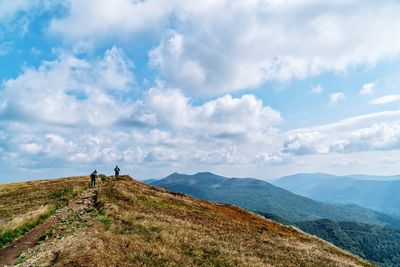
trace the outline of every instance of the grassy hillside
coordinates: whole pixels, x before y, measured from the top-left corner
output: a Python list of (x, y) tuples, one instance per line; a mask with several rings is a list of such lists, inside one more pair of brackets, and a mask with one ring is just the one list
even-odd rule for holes
[(172, 193), (137, 182), (127, 177), (105, 183), (98, 191), (95, 206), (96, 218), (100, 218), (101, 225), (94, 223), (87, 224), (74, 233), (67, 233), (61, 238), (51, 237), (34, 249), (23, 256), (23, 265), (82, 266), (373, 266), (368, 263), (321, 240), (303, 233), (291, 227), (286, 227), (257, 215), (249, 213), (239, 208), (202, 201), (182, 194)]
[(0, 248), (4, 245), (28, 231), (51, 215), (55, 210), (67, 204), (69, 199), (73, 198), (83, 190), (87, 188), (88, 181), (88, 177), (77, 177), (52, 180), (45, 180), (16, 183), (0, 184)]
[(320, 237), (338, 246), (362, 257), (378, 263), (385, 266), (400, 266), (400, 231), (385, 227), (353, 222), (336, 222), (328, 220), (318, 220), (316, 221), (302, 222), (297, 225), (305, 231)]
[(400, 220), (384, 214), (354, 205), (335, 205), (323, 203), (304, 197), (300, 196), (261, 180), (249, 178), (245, 179), (239, 178), (227, 178), (206, 172), (193, 175), (179, 174), (175, 173), (163, 179), (153, 182), (153, 185), (162, 187), (173, 191), (186, 193), (202, 199), (224, 203), (237, 205), (247, 209), (263, 213), (276, 215), (285, 220), (292, 222), (321, 219), (322, 218), (343, 221), (358, 221), (367, 223), (388, 225), (400, 228)]
[(395, 212), (400, 213), (400, 180), (387, 180), (390, 178), (395, 179), (400, 177), (358, 176), (336, 176), (320, 173), (314, 174), (299, 174), (283, 177), (273, 182), (273, 184), (286, 189), (294, 193), (320, 201), (332, 203), (350, 203), (377, 210), (388, 212)]

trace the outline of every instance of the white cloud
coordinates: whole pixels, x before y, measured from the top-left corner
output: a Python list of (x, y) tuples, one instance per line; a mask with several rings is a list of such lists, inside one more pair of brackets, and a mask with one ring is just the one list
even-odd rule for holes
[(380, 124), (375, 124), (368, 128), (359, 129), (349, 133), (341, 139), (335, 140), (331, 145), (330, 150), (336, 152), (353, 152), (358, 151), (381, 150), (388, 150), (400, 148), (400, 124), (392, 124), (382, 123)]
[(132, 86), (134, 79), (130, 69), (132, 64), (125, 59), (122, 51), (116, 48), (112, 48), (106, 51), (103, 58), (88, 60), (81, 59), (69, 54), (61, 54), (57, 60), (42, 63), (38, 68), (26, 68), (19, 77), (4, 82), (4, 89), (0, 93), (3, 108), (0, 114), (0, 118), (33, 120), (64, 125), (88, 124), (97, 125), (103, 125), (113, 123), (121, 114), (129, 112), (130, 108), (119, 99), (116, 91), (127, 90)]
[(67, 39), (71, 41), (88, 40), (97, 39), (104, 40), (108, 37), (114, 37), (122, 39), (128, 39), (130, 34), (151, 30), (155, 30), (168, 22), (168, 14), (171, 14), (173, 6), (170, 2), (159, 0), (135, 1), (127, 0), (113, 0), (112, 2), (105, 0), (88, 0), (84, 1), (76, 0), (66, 0), (66, 6), (70, 8), (67, 15), (61, 18), (53, 19), (50, 26), (50, 31), (57, 34), (61, 34)]
[(21, 149), (25, 152), (31, 154), (37, 154), (42, 148), (42, 146), (38, 144), (34, 143), (29, 143), (21, 145)]
[(191, 1), (167, 1), (156, 0), (140, 1), (118, 0), (111, 4), (107, 1), (87, 1), (69, 0), (70, 11), (63, 17), (52, 20), (50, 30), (63, 36), (74, 43), (87, 40), (107, 40), (111, 38), (129, 42), (138, 33), (152, 31), (154, 38), (160, 42), (150, 53), (151, 63), (172, 86), (181, 88), (194, 94), (215, 94), (260, 86), (267, 81), (284, 81), (292, 79), (300, 79), (330, 71), (344, 71), (354, 66), (375, 64), (381, 60), (399, 55), (400, 21), (399, 17), (400, 5), (398, 1), (387, 0), (382, 2), (354, 0), (331, 3), (313, 0), (301, 1), (262, 1), (254, 0), (234, 3), (224, 0), (195, 2)]
[(342, 92), (335, 92), (330, 94), (330, 105), (335, 105), (341, 101), (345, 99), (345, 94)]
[[(39, 29), (45, 32), (62, 38), (54, 43), (71, 48), (72, 52), (57, 52), (55, 60), (44, 62), (35, 68), (24, 67), (20, 76), (3, 82), (0, 92), (0, 157), (2, 161), (29, 169), (36, 169), (45, 166), (71, 165), (85, 167), (95, 164), (111, 164), (119, 160), (130, 166), (190, 166), (221, 164), (243, 169), (253, 164), (266, 164), (272, 168), (282, 163), (293, 162), (292, 155), (298, 155), (298, 162), (314, 162), (305, 158), (308, 154), (345, 155), (346, 162), (351, 162), (347, 154), (368, 151), (390, 150), (399, 148), (399, 111), (384, 112), (351, 118), (331, 124), (281, 133), (276, 127), (283, 122), (281, 114), (253, 95), (229, 94), (239, 90), (257, 87), (270, 81), (288, 81), (292, 79), (302, 79), (328, 72), (342, 72), (354, 68), (373, 65), (382, 60), (398, 56), (400, 37), (399, 1), (363, 1), (359, 0), (324, 2), (315, 0), (263, 1), (254, 0), (235, 2), (225, 0), (185, 1), (148, 0), (144, 1), (118, 0), (111, 2), (106, 0), (94, 1), (65, 0), (56, 7), (66, 8), (61, 16), (52, 18), (48, 29)], [(151, 84), (154, 88), (142, 92), (136, 89), (133, 65), (121, 49), (114, 47), (99, 56), (95, 56), (98, 51), (115, 43), (120, 47), (131, 46), (136, 42), (143, 42), (145, 47), (153, 47), (148, 53), (150, 70), (145, 67), (139, 71), (152, 72), (164, 86)], [(29, 29), (31, 12), (40, 13), (41, 7), (57, 5), (47, 1), (32, 0), (0, 1), (0, 20), (7, 21), (10, 32), (24, 32)], [(336, 104), (345, 99), (344, 91), (330, 94), (331, 104)], [(369, 83), (363, 86), (360, 95), (373, 95), (376, 85)], [(396, 94), (371, 101), (376, 104), (400, 100)], [(323, 86), (315, 85), (309, 90), (316, 95), (323, 92)], [(13, 44), (1, 44), (0, 53), (8, 53)], [(191, 99), (195, 95), (217, 96), (213, 98)], [(12, 20), (21, 14), (27, 15), (16, 23)]]
[(316, 131), (294, 131), (288, 133), (283, 143), (282, 152), (287, 153), (298, 155), (313, 154), (324, 154), (329, 152), (329, 148), (326, 146), (325, 142), (321, 142), (327, 137), (324, 134)]
[(286, 135), (282, 150), (283, 152), (296, 155), (315, 154), (342, 153), (348, 153), (368, 151), (391, 150), (400, 148), (400, 122), (399, 117), (400, 111), (395, 111), (391, 112), (384, 112), (371, 114), (363, 116), (355, 117), (336, 123), (290, 131)]
[(151, 126), (163, 126), (171, 129), (184, 130), (195, 130), (199, 133), (204, 136), (210, 135), (214, 137), (224, 138), (245, 137), (258, 138), (272, 126), (281, 123), (282, 119), (280, 113), (268, 106), (264, 106), (261, 100), (251, 95), (244, 95), (239, 98), (234, 98), (230, 95), (226, 95), (222, 97), (206, 102), (204, 104), (195, 106), (190, 103), (190, 99), (183, 95), (181, 91), (177, 90), (153, 88), (148, 91), (142, 102), (138, 103), (132, 115), (126, 122), (133, 124), (147, 124)]
[(371, 103), (375, 105), (380, 105), (387, 104), (395, 102), (400, 101), (400, 95), (388, 95), (372, 100)]
[(5, 130), (0, 132), (0, 147), (2, 160), (14, 167), (39, 170), (45, 168), (68, 168), (73, 164), (76, 169), (84, 168), (88, 166), (113, 164), (119, 162), (133, 167), (140, 165), (150, 169), (156, 166), (170, 166), (199, 164), (210, 165), (250, 164), (257, 148), (270, 151), (278, 134), (274, 127), (283, 121), (279, 112), (266, 105), (253, 95), (244, 95), (237, 97), (226, 95), (200, 103), (195, 102), (180, 90), (161, 87), (148, 89), (137, 99), (131, 95), (136, 93), (132, 65), (120, 49), (113, 48), (106, 51), (102, 57), (84, 59), (69, 53), (60, 53), (55, 60), (42, 62), (37, 68), (27, 68), (16, 78), (5, 81), (0, 92), (0, 127)]
[(371, 95), (375, 94), (375, 84), (373, 83), (367, 83), (363, 85), (362, 88), (359, 93), (361, 95)]
[(311, 88), (311, 93), (314, 94), (321, 94), (324, 90), (324, 89), (321, 85), (317, 84), (319, 85), (313, 85)]
[(288, 161), (287, 156), (281, 154), (269, 153), (261, 153), (256, 156), (253, 161), (256, 164), (267, 165), (271, 165), (282, 164)]

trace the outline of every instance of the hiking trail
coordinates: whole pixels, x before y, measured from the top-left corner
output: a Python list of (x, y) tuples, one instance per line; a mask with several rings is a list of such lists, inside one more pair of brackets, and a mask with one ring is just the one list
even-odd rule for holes
[(26, 252), (32, 249), (42, 241), (52, 238), (61, 238), (65, 235), (82, 228), (90, 226), (95, 226), (101, 223), (96, 220), (94, 212), (95, 210), (96, 212), (95, 205), (99, 188), (89, 188), (83, 192), (77, 197), (69, 201), (68, 205), (56, 211), (54, 215), (53, 215), (44, 222), (37, 226), (27, 233), (7, 246), (0, 249), (0, 267), (7, 266), (11, 266), (15, 265), (17, 260)]

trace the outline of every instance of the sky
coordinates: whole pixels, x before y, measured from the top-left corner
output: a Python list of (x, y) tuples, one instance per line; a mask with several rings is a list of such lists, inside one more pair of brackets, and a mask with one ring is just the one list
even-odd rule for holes
[(391, 175), (400, 173), (400, 44), (400, 0), (344, 0), (326, 1), (318, 0), (206, 0), (202, 1), (180, 0), (0, 0), (0, 182), (89, 174), (95, 167), (99, 172), (110, 174), (117, 163), (123, 173), (141, 179), (163, 177), (173, 172), (188, 173), (210, 171), (227, 176), (268, 179), (299, 172), (324, 172), (341, 175), (351, 174)]

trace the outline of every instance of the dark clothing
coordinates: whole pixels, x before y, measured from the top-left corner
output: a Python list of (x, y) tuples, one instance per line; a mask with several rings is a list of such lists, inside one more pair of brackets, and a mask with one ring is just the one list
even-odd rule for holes
[(91, 182), (91, 187), (94, 188), (96, 187), (96, 179), (92, 179)]
[(115, 178), (118, 178), (119, 177), (119, 173), (120, 171), (119, 167), (115, 167), (114, 171), (115, 173)]
[(95, 173), (93, 173), (90, 175), (91, 179), (91, 187), (94, 188), (96, 187), (96, 182), (97, 174)]

